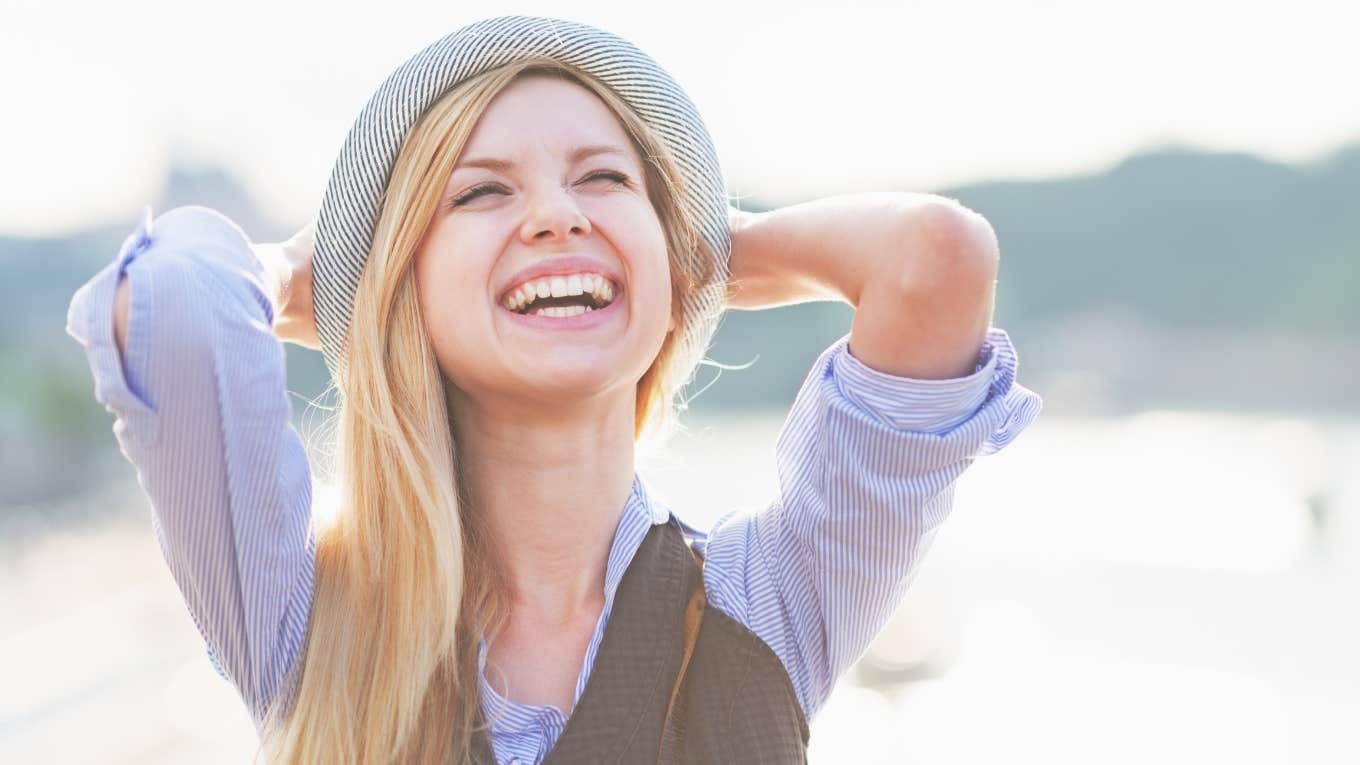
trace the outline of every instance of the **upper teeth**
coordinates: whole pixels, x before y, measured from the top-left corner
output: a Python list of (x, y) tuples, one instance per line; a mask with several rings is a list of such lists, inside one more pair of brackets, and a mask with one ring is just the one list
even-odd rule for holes
[(503, 307), (513, 311), (519, 311), (540, 298), (559, 297), (589, 293), (598, 303), (606, 304), (613, 300), (614, 288), (608, 278), (596, 273), (580, 273), (568, 275), (547, 277), (527, 282), (510, 291), (502, 300)]

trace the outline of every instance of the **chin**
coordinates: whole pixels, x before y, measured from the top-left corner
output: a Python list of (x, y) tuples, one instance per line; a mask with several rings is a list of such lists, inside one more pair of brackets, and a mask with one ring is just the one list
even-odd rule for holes
[(580, 348), (581, 353), (572, 354), (568, 348), (556, 349), (566, 353), (549, 353), (540, 358), (532, 370), (525, 370), (521, 378), (525, 384), (546, 394), (559, 395), (574, 393), (581, 397), (595, 395), (616, 389), (633, 389), (651, 365), (660, 349), (660, 345), (651, 353), (627, 354)]
[(620, 387), (636, 386), (641, 374), (622, 374), (619, 366), (594, 366), (572, 363), (574, 364), (544, 364), (526, 381), (532, 388), (548, 393), (557, 394), (576, 393), (582, 396), (587, 396), (601, 393)]

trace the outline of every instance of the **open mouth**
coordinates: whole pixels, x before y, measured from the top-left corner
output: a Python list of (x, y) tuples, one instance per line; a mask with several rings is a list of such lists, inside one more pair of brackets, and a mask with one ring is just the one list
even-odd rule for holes
[(621, 290), (610, 280), (599, 274), (574, 274), (566, 277), (556, 276), (535, 280), (516, 287), (500, 300), (501, 307), (520, 315), (556, 318), (567, 318), (605, 309), (612, 304)]

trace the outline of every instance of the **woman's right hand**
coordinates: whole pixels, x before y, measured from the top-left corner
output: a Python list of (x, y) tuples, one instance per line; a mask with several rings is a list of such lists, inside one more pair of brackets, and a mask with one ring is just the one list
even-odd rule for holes
[[(275, 310), (274, 332), (280, 340), (293, 343), (315, 350), (321, 349), (312, 304), (312, 264), (315, 224), (314, 220), (285, 242), (252, 244), (251, 248), (262, 263), (267, 288)], [(128, 323), (129, 283), (124, 277), (118, 285), (115, 294), (114, 336), (120, 355), (124, 353)]]
[(315, 350), (321, 349), (315, 319), (312, 297), (312, 264), (314, 249), (315, 221), (312, 221), (285, 242), (252, 244), (252, 249), (263, 264), (268, 287), (275, 306), (274, 333), (282, 340)]

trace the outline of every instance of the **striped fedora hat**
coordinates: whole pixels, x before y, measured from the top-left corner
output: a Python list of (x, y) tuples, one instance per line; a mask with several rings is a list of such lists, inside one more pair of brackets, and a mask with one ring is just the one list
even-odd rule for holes
[(694, 214), (702, 235), (718, 256), (720, 278), (682, 305), (686, 323), (671, 369), (687, 381), (707, 349), (724, 308), (724, 293), (731, 247), (726, 188), (712, 140), (701, 117), (684, 91), (656, 62), (627, 40), (592, 26), (553, 18), (515, 15), (483, 19), (440, 38), (399, 66), (380, 86), (362, 110), (345, 140), (325, 191), (316, 225), (313, 270), (314, 309), (323, 355), (331, 376), (339, 380), (355, 292), (374, 237), (382, 196), (405, 137), (428, 107), (450, 88), (470, 76), (526, 58), (549, 58), (583, 70), (613, 89), (661, 137), (682, 170), (685, 192), (680, 204)]

